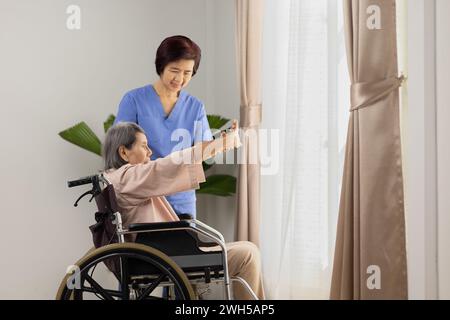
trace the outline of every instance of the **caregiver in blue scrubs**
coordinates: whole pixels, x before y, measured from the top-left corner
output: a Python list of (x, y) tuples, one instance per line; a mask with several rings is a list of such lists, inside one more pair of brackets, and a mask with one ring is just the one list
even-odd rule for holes
[[(156, 69), (159, 79), (154, 83), (127, 92), (120, 103), (115, 123), (127, 121), (137, 123), (145, 130), (149, 147), (154, 153), (150, 156), (152, 160), (166, 156), (173, 152), (190, 147), (198, 142), (213, 140), (209, 126), (204, 105), (200, 100), (183, 90), (189, 83), (198, 70), (201, 58), (201, 51), (198, 45), (185, 36), (174, 36), (164, 39), (157, 50), (155, 62)], [(196, 201), (195, 190), (169, 195), (167, 199), (178, 215), (185, 218), (185, 215), (196, 216)]]

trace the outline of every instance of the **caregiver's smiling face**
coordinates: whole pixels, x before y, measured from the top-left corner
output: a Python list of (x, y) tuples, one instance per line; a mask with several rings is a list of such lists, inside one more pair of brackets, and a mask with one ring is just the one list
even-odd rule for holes
[(160, 78), (166, 90), (173, 92), (179, 92), (182, 88), (186, 87), (192, 78), (195, 61), (186, 59), (183, 59), (168, 63), (164, 69), (163, 73), (161, 74)]

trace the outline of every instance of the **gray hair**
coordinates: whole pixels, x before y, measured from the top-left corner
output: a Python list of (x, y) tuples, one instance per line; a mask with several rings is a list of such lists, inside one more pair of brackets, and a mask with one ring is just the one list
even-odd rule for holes
[(145, 131), (138, 125), (134, 123), (130, 122), (121, 122), (109, 128), (106, 134), (105, 141), (103, 145), (102, 154), (104, 161), (104, 170), (113, 169), (117, 169), (128, 163), (120, 156), (119, 151), (119, 147), (123, 146), (128, 149), (131, 149), (136, 140), (136, 133), (140, 132), (141, 133), (145, 134)]

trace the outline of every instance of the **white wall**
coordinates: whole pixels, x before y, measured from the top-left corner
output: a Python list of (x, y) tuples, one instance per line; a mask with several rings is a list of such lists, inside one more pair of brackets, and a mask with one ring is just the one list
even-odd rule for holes
[(450, 30), (450, 22), (449, 18), (450, 10), (450, 1), (446, 0), (437, 0), (436, 7), (436, 60), (437, 82), (436, 92), (437, 94), (437, 177), (438, 181), (437, 185), (438, 191), (437, 197), (438, 201), (438, 262), (439, 278), (438, 291), (440, 299), (450, 299), (450, 253), (449, 249), (450, 243), (450, 197), (448, 196), (450, 189), (450, 113), (450, 42), (449, 38)]
[[(65, 181), (96, 172), (101, 166), (100, 158), (63, 141), (56, 133), (84, 119), (99, 136), (103, 139), (102, 124), (108, 114), (116, 112), (119, 101), (127, 90), (152, 82), (156, 78), (153, 63), (156, 48), (164, 37), (175, 34), (185, 34), (197, 42), (203, 50), (203, 58), (199, 73), (187, 89), (206, 103), (207, 110), (231, 116), (236, 105), (233, 96), (237, 91), (229, 81), (235, 81), (234, 69), (233, 32), (229, 27), (233, 23), (231, 2), (203, 0), (97, 0), (23, 1), (1, 0), (0, 6), (0, 106), (3, 116), (0, 134), (4, 139), (1, 155), (0, 193), (3, 230), (0, 234), (0, 299), (52, 299), (67, 266), (77, 260), (92, 245), (88, 226), (93, 223), (94, 205), (84, 202), (76, 209), (72, 205), (82, 189), (68, 189)], [(69, 31), (66, 27), (66, 7), (72, 4), (81, 6), (81, 30)], [(218, 206), (209, 206), (209, 210), (216, 209), (219, 217), (213, 224), (220, 229), (229, 209), (233, 209), (233, 199), (221, 199)], [(215, 26), (214, 33), (209, 32)], [(227, 223), (224, 229), (229, 230)]]
[(429, 5), (434, 1), (412, 0), (408, 2), (408, 81), (406, 89), (408, 93), (408, 104), (403, 111), (404, 145), (405, 201), (406, 209), (409, 294), (410, 299), (436, 298), (437, 267), (436, 262), (436, 220), (435, 151), (435, 107), (434, 86), (435, 82), (434, 73), (434, 37), (427, 36), (434, 33), (434, 7)]
[(450, 255), (448, 248), (450, 241), (448, 233), (450, 226), (450, 205), (447, 194), (450, 187), (449, 142), (450, 131), (448, 125), (450, 119), (448, 107), (449, 103), (450, 67), (448, 57), (450, 53), (448, 34), (450, 30), (450, 23), (448, 19), (450, 4), (447, 0), (408, 0), (408, 82), (406, 87), (408, 103), (403, 114), (405, 160), (405, 187), (407, 222), (409, 295), (411, 299), (445, 299), (450, 297), (450, 279), (448, 272), (450, 265)]

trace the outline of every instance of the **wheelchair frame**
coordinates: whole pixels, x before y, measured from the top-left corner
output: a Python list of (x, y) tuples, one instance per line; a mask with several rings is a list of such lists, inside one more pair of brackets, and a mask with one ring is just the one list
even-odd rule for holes
[[(141, 233), (166, 232), (180, 230), (194, 232), (197, 237), (201, 235), (220, 247), (222, 251), (213, 251), (222, 254), (223, 278), (220, 278), (212, 279), (205, 274), (205, 282), (208, 286), (211, 281), (218, 282), (223, 282), (225, 300), (231, 300), (230, 283), (238, 282), (244, 287), (254, 300), (259, 300), (247, 282), (243, 279), (239, 277), (230, 277), (228, 270), (227, 250), (225, 241), (222, 234), (218, 231), (202, 222), (196, 219), (184, 220), (189, 225), (184, 227), (164, 227), (153, 229), (134, 230), (124, 229), (122, 221), (121, 213), (117, 211), (112, 213), (114, 218), (112, 222), (115, 225), (118, 244), (100, 247), (90, 253), (90, 259), (95, 261), (96, 253), (102, 253), (101, 249), (108, 247), (115, 246), (118, 248), (130, 246), (130, 248), (137, 247), (145, 251), (144, 246), (149, 250), (161, 257), (178, 273), (183, 273), (178, 275), (183, 279), (182, 282), (187, 280), (191, 286), (200, 283), (199, 279), (203, 279), (202, 273), (185, 271), (177, 263), (177, 259), (182, 258), (167, 255), (162, 251), (145, 244), (138, 244), (129, 246), (134, 242), (125, 242), (125, 235), (137, 235)], [(82, 194), (75, 203), (76, 207), (79, 200), (88, 194), (92, 195), (91, 201), (103, 191), (99, 183), (103, 183), (106, 186), (112, 185), (101, 173), (99, 174), (77, 180), (68, 182), (68, 186), (71, 187), (92, 183), (93, 189)], [(67, 296), (64, 293), (72, 275), (68, 272), (61, 283), (56, 299), (62, 299)], [(160, 282), (157, 287), (164, 286), (168, 286), (171, 290), (175, 290), (173, 285), (169, 282)], [(140, 277), (148, 278), (149, 275), (133, 276), (134, 281)], [(76, 265), (81, 265), (82, 258)], [(76, 298), (72, 292), (71, 298)], [(176, 296), (173, 291), (171, 296)], [(130, 298), (134, 297), (130, 292)]]

